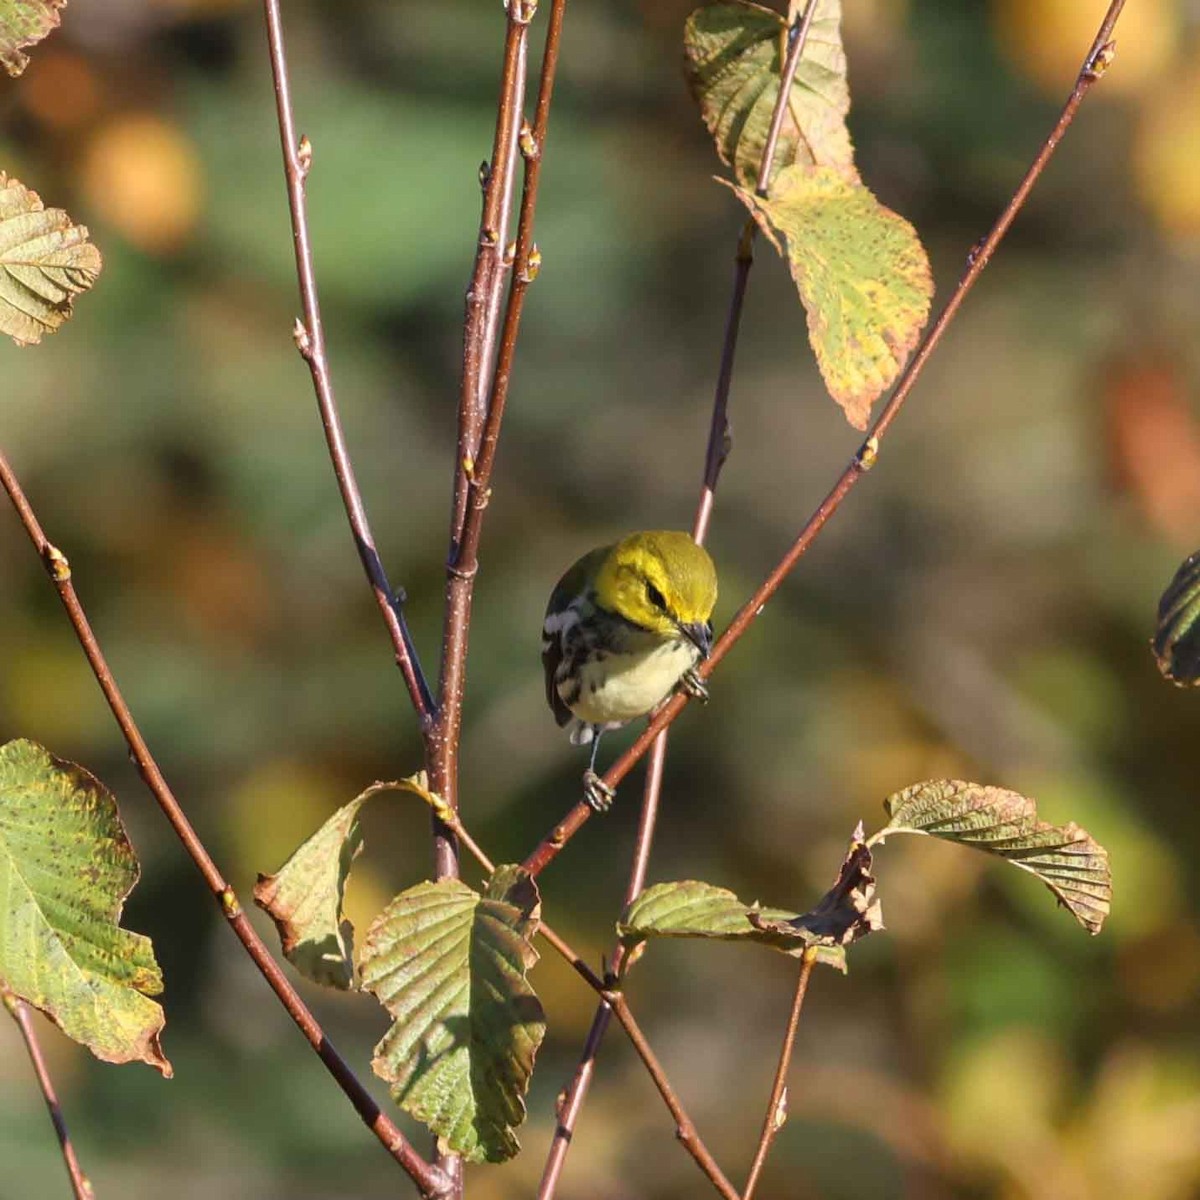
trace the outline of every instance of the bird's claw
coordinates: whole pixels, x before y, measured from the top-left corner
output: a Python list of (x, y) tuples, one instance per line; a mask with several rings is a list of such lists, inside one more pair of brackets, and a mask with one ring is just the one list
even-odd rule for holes
[(695, 668), (690, 668), (680, 677), (679, 686), (686, 694), (706, 705), (710, 698), (709, 690), (705, 681), (698, 673)]
[(584, 799), (589, 808), (598, 814), (606, 813), (611, 807), (615, 796), (615, 790), (604, 782), (602, 778), (590, 769), (583, 774), (583, 783)]

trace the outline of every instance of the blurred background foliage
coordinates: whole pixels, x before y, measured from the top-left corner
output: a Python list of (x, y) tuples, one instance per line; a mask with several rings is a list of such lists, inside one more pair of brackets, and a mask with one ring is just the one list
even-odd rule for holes
[[(1118, 58), (931, 368), (873, 472), (717, 678), (710, 707), (686, 714), (674, 733), (652, 879), (701, 877), (768, 902), (805, 907), (829, 884), (854, 821), (881, 822), (883, 796), (923, 777), (955, 774), (1028, 791), (1049, 819), (1083, 822), (1111, 849), (1118, 892), (1110, 927), (1091, 941), (1028, 878), (941, 844), (888, 845), (877, 864), (889, 931), (855, 948), (849, 978), (818, 975), (800, 1033), (789, 1123), (769, 1163), (762, 1197), (1183, 1198), (1200, 1194), (1200, 926), (1197, 921), (1196, 698), (1162, 682), (1147, 647), (1158, 593), (1200, 538), (1200, 12), (1193, 0), (1136, 0), (1121, 21)], [(62, 548), (133, 707), (182, 800), (243, 896), (341, 801), (420, 765), (412, 718), (344, 524), (305, 372), (289, 338), (297, 299), (260, 10), (250, 0), (75, 0), (22, 79), (0, 84), (0, 166), (91, 227), (107, 269), (69, 327), (38, 350), (0, 347), (0, 440)], [(718, 166), (680, 77), (682, 0), (579, 0), (570, 7), (538, 228), (545, 264), (529, 304), (478, 584), (463, 765), (465, 812), (497, 859), (520, 857), (575, 797), (581, 764), (543, 710), (539, 617), (551, 583), (579, 551), (629, 528), (690, 524), (741, 213), (709, 177)], [(309, 194), (335, 380), (381, 550), (431, 665), (438, 639), (462, 304), (478, 214), (477, 167), (489, 148), (504, 15), (496, 0), (370, 0), (342, 6), (297, 0), (286, 7), (300, 124), (316, 146)], [(128, 921), (154, 935), (166, 974), (172, 1083), (145, 1069), (103, 1067), (48, 1028), (44, 1037), (83, 1159), (102, 1197), (379, 1198), (407, 1190), (267, 993), (142, 789), (17, 522), (0, 516), (0, 737), (27, 736), (87, 765), (117, 791), (145, 869)], [(863, 178), (922, 232), (943, 298), (1049, 126), (1105, 6), (1101, 0), (845, 0), (855, 134)], [(733, 400), (734, 443), (712, 535), (726, 621), (789, 540), (859, 442), (821, 389), (787, 271), (765, 251), (754, 271)], [(789, 961), (752, 948), (655, 945), (631, 983), (635, 1006), (708, 1141), (734, 1178), (741, 1178), (761, 1117), (794, 975)], [(627, 1044), (612, 1034), (565, 1174), (563, 1197), (695, 1197), (704, 1187)], [(624, 885), (637, 808), (636, 779), (543, 878), (547, 914), (579, 947), (602, 954)], [(569, 971), (548, 955), (534, 975), (551, 1018), (518, 1161), (470, 1173), (477, 1200), (531, 1196), (592, 1001)], [(66, 1192), (56, 1148), (14, 1029), (0, 1022), (0, 1197), (21, 1200)], [(431, 868), (425, 816), (399, 800), (376, 802), (350, 903), (359, 923)], [(304, 991), (363, 1072), (386, 1018), (370, 1001)]]

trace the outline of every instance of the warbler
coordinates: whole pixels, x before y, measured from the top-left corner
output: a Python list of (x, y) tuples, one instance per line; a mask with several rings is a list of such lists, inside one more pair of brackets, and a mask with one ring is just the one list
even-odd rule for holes
[(684, 531), (641, 531), (585, 554), (563, 575), (550, 596), (544, 620), (542, 653), (547, 701), (560, 727), (567, 726), (572, 744), (592, 746), (591, 760), (584, 776), (584, 799), (599, 813), (611, 805), (612, 792), (594, 772), (600, 735), (650, 712), (678, 686), (704, 701), (708, 692), (694, 667), (710, 653), (712, 641), (711, 615), (717, 598), (717, 574), (709, 554)]

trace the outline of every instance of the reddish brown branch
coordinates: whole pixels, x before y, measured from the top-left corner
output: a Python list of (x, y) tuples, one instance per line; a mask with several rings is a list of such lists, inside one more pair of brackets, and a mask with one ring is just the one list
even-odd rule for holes
[(445, 1195), (447, 1179), (418, 1153), (380, 1108), (334, 1047), (246, 917), (236, 896), (195, 832), (152, 755), (116, 683), (74, 587), (68, 560), (47, 538), (7, 458), (0, 451), (0, 481), (55, 586), (77, 638), (125, 740), (135, 766), (222, 909), (231, 928), (285, 1008), (368, 1127), (428, 1197)]
[[(697, 672), (706, 679), (751, 626), (850, 491), (875, 462), (884, 437), (922, 373), (930, 357), (1026, 201), (1030, 193), (1074, 119), (1085, 96), (1107, 68), (1113, 54), (1112, 33), (1126, 0), (1112, 1), (1066, 105), (1018, 187), (990, 232), (969, 254), (967, 266), (953, 293), (902, 373), (891, 396), (862, 446), (801, 530), (787, 552), (717, 641), (710, 658), (700, 665)], [(614, 789), (651, 747), (656, 737), (673, 723), (688, 702), (687, 694), (677, 694), (657, 712), (644, 732), (604, 775), (603, 782)], [(536, 877), (591, 817), (592, 809), (582, 800), (546, 836), (525, 861), (524, 866)]]
[(305, 190), (314, 150), (305, 137), (297, 141), (279, 4), (279, 0), (264, 0), (264, 6), (292, 227), (303, 319), (297, 322), (294, 333), (297, 348), (309, 366), (323, 426), (337, 482), (363, 568), (392, 641), (395, 658), (425, 733), (433, 721), (434, 703), (407, 626), (403, 608), (403, 593), (394, 591), (381, 564), (347, 447), (329, 368), (308, 227)]
[(793, 1000), (761, 1133), (752, 1164), (742, 1196), (742, 1200), (751, 1200), (757, 1185), (772, 1143), (785, 1122), (787, 1115), (787, 1077), (794, 1047), (797, 1030), (812, 971), (816, 961), (816, 953), (810, 949), (802, 958)]
[(16, 1023), (24, 1041), (57, 1137), (76, 1200), (94, 1200), (95, 1194), (92, 1185), (83, 1171), (72, 1143), (38, 1038), (29, 1007), (11, 992), (0, 985), (0, 997)]

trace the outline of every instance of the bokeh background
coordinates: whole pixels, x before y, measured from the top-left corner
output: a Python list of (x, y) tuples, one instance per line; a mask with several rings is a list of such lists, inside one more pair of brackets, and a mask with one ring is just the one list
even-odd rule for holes
[[(817, 975), (800, 1032), (788, 1123), (766, 1171), (763, 1198), (939, 1197), (1178, 1200), (1200, 1194), (1200, 928), (1197, 923), (1197, 698), (1162, 681), (1148, 649), (1158, 594), (1200, 534), (1200, 7), (1184, 0), (1135, 0), (1122, 20), (1118, 58), (922, 382), (874, 470), (716, 678), (710, 707), (684, 715), (673, 738), (652, 880), (699, 876), (768, 902), (805, 908), (831, 881), (854, 822), (881, 823), (884, 796), (923, 777), (956, 775), (1028, 791), (1051, 820), (1079, 820), (1111, 849), (1118, 894), (1109, 927), (1091, 940), (1026, 876), (962, 850), (901, 838), (876, 860), (888, 931), (853, 949), (850, 976)], [(414, 725), (341, 514), (306, 374), (289, 338), (297, 303), (261, 12), (250, 0), (75, 0), (22, 79), (0, 83), (0, 166), (91, 227), (107, 267), (67, 328), (35, 350), (0, 346), (0, 441), (63, 550), (133, 709), (192, 818), (241, 892), (362, 786), (420, 765)], [(683, 0), (576, 0), (569, 10), (537, 232), (545, 263), (529, 302), (478, 582), (463, 767), (464, 810), (495, 858), (520, 858), (575, 797), (581, 763), (544, 711), (538, 658), (541, 606), (557, 574), (582, 550), (630, 528), (691, 524), (741, 210), (709, 177), (719, 167), (680, 77)], [(332, 362), (351, 445), (388, 571), (409, 589), (414, 630), (430, 664), (437, 653), (462, 304), (478, 216), (477, 166), (489, 149), (504, 15), (496, 0), (295, 2), (286, 8), (299, 120), (317, 149), (309, 196)], [(145, 870), (127, 921), (154, 936), (167, 979), (169, 1084), (145, 1067), (103, 1067), (46, 1025), (43, 1036), (83, 1160), (101, 1197), (384, 1198), (408, 1186), (360, 1125), (234, 942), (135, 775), (42, 571), (15, 520), (0, 513), (0, 737), (29, 736), (91, 768), (116, 790)], [(863, 178), (925, 238), (943, 298), (1049, 127), (1105, 6), (1103, 0), (845, 0), (855, 136)], [(787, 271), (764, 250), (754, 270), (733, 397), (734, 442), (712, 534), (726, 621), (777, 557), (860, 441), (821, 389)], [(754, 947), (656, 945), (631, 984), (635, 1005), (706, 1139), (736, 1180), (749, 1163), (790, 998), (793, 963)], [(567, 1166), (564, 1198), (695, 1197), (706, 1190), (626, 1042), (612, 1034)], [(543, 880), (547, 916), (597, 959), (610, 942), (635, 827), (637, 777), (611, 816), (592, 822)], [(551, 1020), (517, 1161), (469, 1174), (477, 1200), (531, 1196), (552, 1130), (552, 1111), (592, 1013), (591, 995), (550, 955), (534, 975)], [(67, 1193), (57, 1150), (15, 1030), (0, 1022), (0, 1198), (22, 1200)], [(430, 869), (426, 819), (416, 806), (384, 799), (371, 812), (349, 904), (359, 923)], [(363, 1073), (386, 1018), (372, 1000), (301, 988)]]

